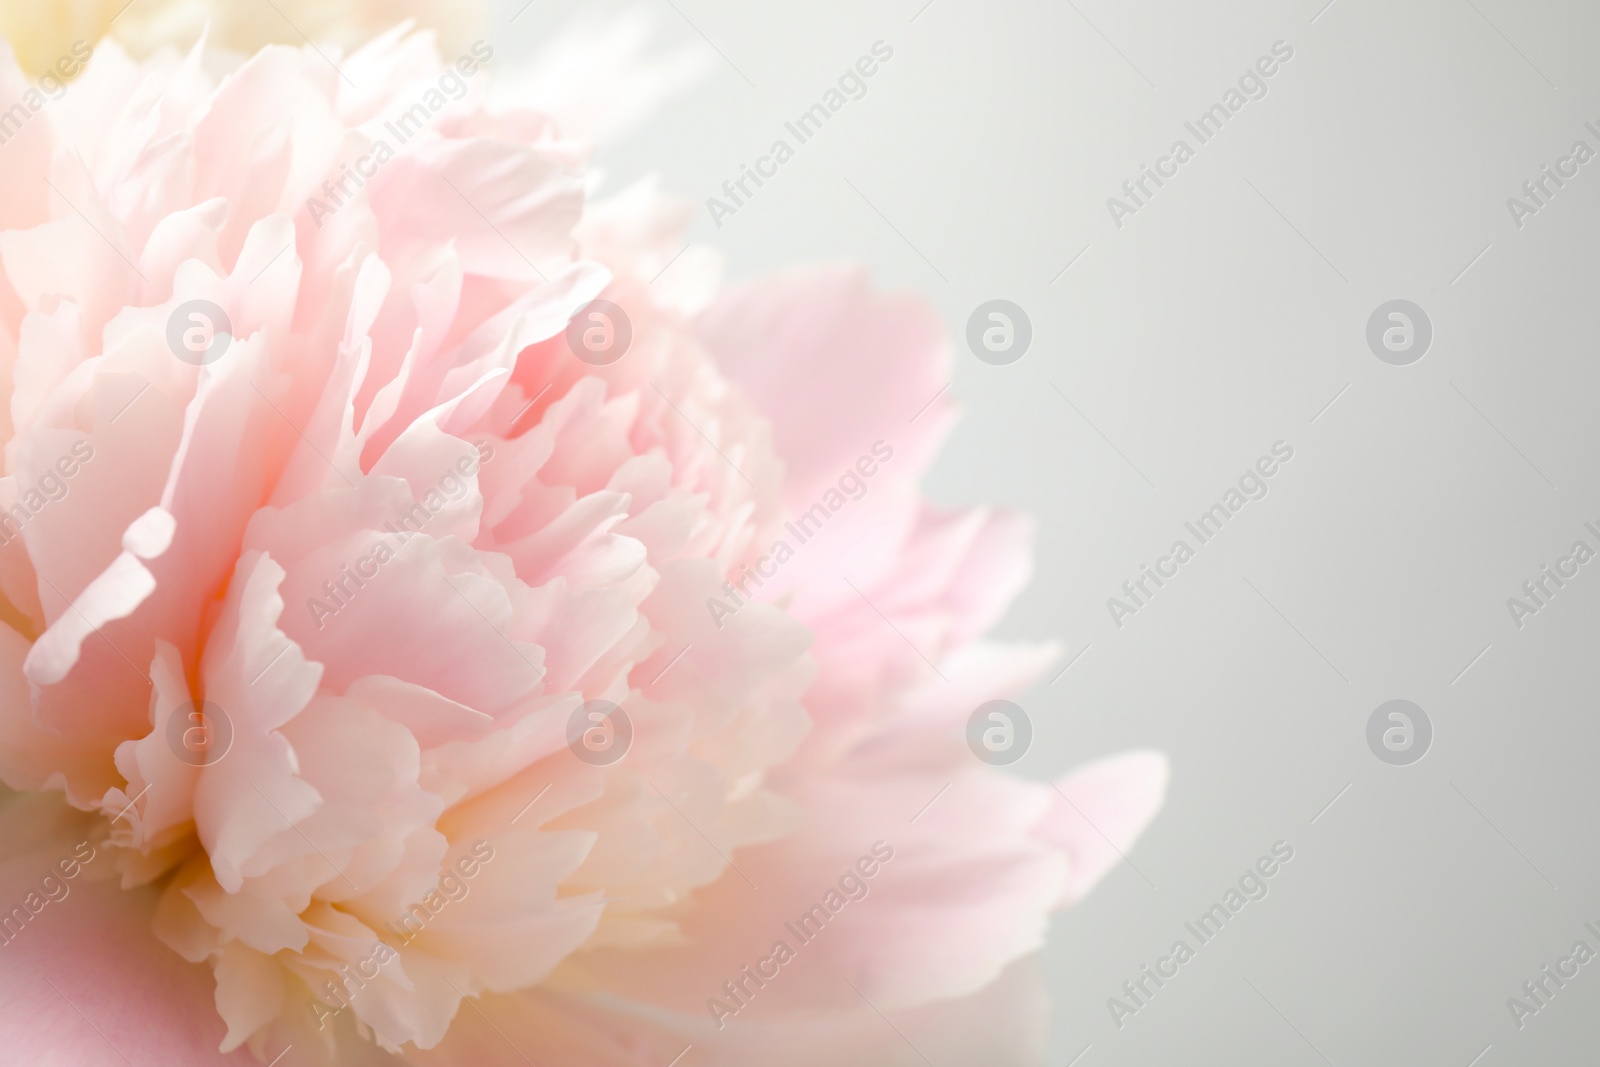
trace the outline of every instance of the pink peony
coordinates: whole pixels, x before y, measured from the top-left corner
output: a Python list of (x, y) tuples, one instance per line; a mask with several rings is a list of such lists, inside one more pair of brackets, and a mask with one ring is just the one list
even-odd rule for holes
[[(338, 60), (278, 46), (237, 61), (202, 49), (136, 62), (107, 42), (75, 85), (0, 146), (0, 346), (5, 477), (0, 480), (0, 776), (16, 794), (0, 807), (0, 1039), (25, 1064), (157, 1063), (506, 1064), (690, 1065), (922, 1062), (903, 1028), (970, 1062), (1032, 1063), (1042, 1045), (1028, 964), (1051, 910), (1083, 895), (1152, 818), (1165, 788), (1165, 761), (1147, 752), (1109, 759), (1048, 786), (1008, 776), (975, 759), (964, 738), (971, 709), (1030, 683), (1057, 652), (981, 640), (1029, 575), (1028, 525), (1018, 517), (929, 507), (915, 487), (950, 423), (948, 347), (937, 315), (919, 299), (876, 293), (859, 270), (828, 267), (719, 291), (709, 256), (681, 252), (688, 209), (644, 185), (586, 204), (582, 146), (562, 139), (557, 116), (483, 106), (493, 51), (481, 43), (443, 64), (429, 36), (397, 30)], [(28, 90), (9, 53), (0, 57), (0, 107)]]

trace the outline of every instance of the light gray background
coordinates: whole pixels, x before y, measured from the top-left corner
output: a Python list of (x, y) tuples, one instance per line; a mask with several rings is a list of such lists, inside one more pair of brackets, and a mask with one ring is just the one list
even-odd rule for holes
[[(974, 307), (998, 296), (1029, 311), (1035, 342), (1022, 362), (994, 368), (961, 351), (953, 391), (966, 413), (927, 486), (942, 504), (998, 503), (1038, 517), (1037, 578), (1002, 625), (1001, 636), (1060, 639), (1075, 666), (1024, 696), (1037, 739), (1016, 772), (1039, 778), (1128, 746), (1162, 747), (1174, 761), (1169, 803), (1136, 849), (1084, 904), (1058, 917), (1045, 956), (1055, 1008), (1054, 1064), (1077, 1064), (1498, 1065), (1592, 1063), (1600, 1030), (1600, 961), (1591, 964), (1519, 1032), (1505, 1000), (1569, 949), (1600, 916), (1600, 868), (1594, 848), (1599, 560), (1518, 631), (1505, 601), (1600, 519), (1594, 308), (1600, 159), (1589, 165), (1519, 232), (1506, 199), (1600, 124), (1600, 8), (1570, 0), (1243, 0), (1198, 4), (1169, 0), (809, 0), (643, 0), (668, 44), (710, 40), (721, 53), (705, 82), (601, 159), (617, 183), (650, 171), (701, 205), (880, 38), (896, 57), (719, 232), (701, 206), (692, 233), (725, 249), (736, 278), (815, 259), (866, 261), (881, 285), (926, 293), (958, 342)], [(1280, 438), (1295, 458), (1138, 616), (1115, 629), (1104, 603)], [(1105, 1000), (1172, 944), (1278, 838), (1295, 846), (1295, 860), (1136, 1016), (1114, 1028)], [(1280, 38), (1296, 53), (1253, 101), (1120, 231), (1104, 201), (1160, 154)], [(1417, 701), (1434, 721), (1434, 748), (1413, 767), (1385, 766), (1365, 746), (1368, 714), (1395, 696)], [(1433, 349), (1408, 368), (1381, 364), (1363, 340), (1368, 314), (1394, 297), (1417, 301), (1434, 323)], [(608, 11), (599, 1), (575, 2), (504, 0), (492, 32), (510, 57), (525, 52), (574, 10)]]

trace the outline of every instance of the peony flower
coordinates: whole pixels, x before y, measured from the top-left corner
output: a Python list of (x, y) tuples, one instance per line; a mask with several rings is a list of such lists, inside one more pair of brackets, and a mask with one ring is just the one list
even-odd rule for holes
[[(243, 59), (201, 48), (139, 61), (105, 41), (68, 93), (29, 112), (0, 150), (0, 349), (5, 475), (0, 480), (0, 772), (7, 857), (0, 865), (0, 1034), (26, 1063), (158, 1062), (667, 1064), (896, 1063), (921, 1057), (903, 1030), (993, 1063), (1028, 1063), (1042, 1053), (1038, 991), (1028, 966), (1051, 911), (1082, 896), (1144, 829), (1165, 791), (1165, 761), (1151, 752), (1115, 756), (1047, 785), (1009, 776), (973, 757), (964, 738), (973, 707), (1022, 690), (1057, 652), (982, 639), (1029, 576), (1028, 523), (1012, 515), (932, 508), (916, 487), (950, 423), (948, 346), (938, 316), (918, 298), (876, 292), (859, 269), (827, 266), (724, 289), (709, 255), (683, 250), (689, 208), (642, 183), (596, 203), (584, 196), (585, 146), (564, 138), (560, 115), (484, 105), (495, 50), (480, 41), (441, 60), (430, 35), (399, 28), (349, 54), (271, 46)], [(0, 56), (0, 106), (25, 98), (30, 84), (8, 53)]]

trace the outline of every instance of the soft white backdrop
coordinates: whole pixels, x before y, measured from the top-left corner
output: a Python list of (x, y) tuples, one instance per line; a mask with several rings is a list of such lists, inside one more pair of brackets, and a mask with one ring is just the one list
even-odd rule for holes
[[(1600, 125), (1600, 9), (1571, 0), (1226, 0), (1202, 5), (1148, 0), (817, 0), (799, 5), (711, 0), (640, 0), (667, 45), (714, 45), (706, 79), (600, 158), (615, 186), (647, 172), (699, 204), (692, 236), (723, 248), (735, 278), (810, 260), (863, 260), (881, 285), (923, 292), (945, 314), (958, 355), (953, 391), (966, 412), (928, 486), (939, 502), (1017, 507), (1038, 517), (1037, 578), (1004, 622), (1002, 636), (1059, 639), (1074, 666), (1021, 698), (1037, 736), (1016, 772), (1041, 778), (1103, 753), (1149, 744), (1172, 755), (1169, 804), (1134, 852), (1084, 904), (1058, 917), (1047, 949), (1058, 1064), (1333, 1064), (1395, 1067), (1591, 1063), (1600, 1030), (1600, 961), (1589, 965), (1519, 1031), (1505, 1000), (1600, 924), (1600, 866), (1595, 849), (1600, 562), (1592, 563), (1519, 631), (1505, 600), (1600, 521), (1595, 320), (1600, 161), (1589, 164), (1519, 231), (1505, 200)], [(1280, 439), (1295, 458), (1121, 630), (1104, 603)], [(703, 204), (881, 39), (895, 58), (720, 230)], [(1134, 1017), (1115, 1027), (1105, 1001), (1158, 957), (1280, 838), (1296, 858)], [(1159, 156), (1277, 40), (1294, 58), (1120, 230), (1105, 200)], [(597, 0), (503, 0), (489, 37), (513, 61), (574, 14), (602, 18), (620, 9)], [(1032, 350), (1011, 366), (982, 364), (961, 343), (971, 310), (994, 297), (1017, 302), (1033, 321)], [(1407, 768), (1382, 764), (1365, 743), (1367, 716), (1396, 696), (1419, 703), (1435, 726), (1431, 751)], [(1421, 304), (1435, 327), (1431, 350), (1406, 368), (1380, 363), (1364, 341), (1368, 315), (1396, 297)]]

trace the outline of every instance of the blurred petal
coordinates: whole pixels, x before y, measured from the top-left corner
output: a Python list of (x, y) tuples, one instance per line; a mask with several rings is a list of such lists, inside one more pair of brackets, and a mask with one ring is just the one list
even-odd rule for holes
[(1050, 812), (1038, 829), (1039, 836), (1066, 851), (1070, 873), (1059, 903), (1064, 906), (1078, 901), (1128, 852), (1164, 802), (1169, 773), (1168, 759), (1161, 753), (1150, 751), (1131, 751), (1094, 762), (1057, 779)]

